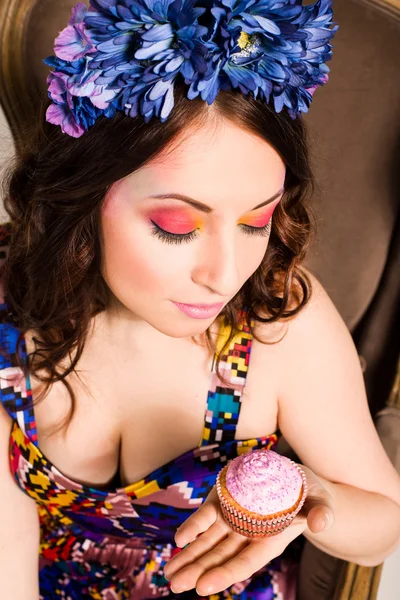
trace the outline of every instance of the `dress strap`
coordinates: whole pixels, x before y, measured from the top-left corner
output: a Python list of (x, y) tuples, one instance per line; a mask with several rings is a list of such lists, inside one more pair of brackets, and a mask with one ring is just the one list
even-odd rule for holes
[(252, 344), (252, 335), (246, 320), (246, 312), (244, 308), (240, 313), (239, 330), (221, 357), (219, 368), (222, 375), (227, 381), (228, 385), (223, 382), (216, 372), (216, 366), (217, 358), (230, 333), (230, 327), (221, 326), (217, 346), (212, 365), (203, 433), (200, 446), (230, 441), (234, 440), (240, 413), (242, 397), (248, 371)]
[[(0, 224), (0, 337), (0, 401), (11, 418), (16, 421), (21, 429), (36, 446), (37, 444), (37, 435), (29, 376), (25, 376), (17, 361), (17, 344), (20, 332), (10, 321), (8, 305), (4, 296), (3, 275), (3, 270), (7, 259), (12, 230), (11, 222)], [(20, 355), (22, 359), (22, 365), (27, 363), (27, 353), (25, 339), (22, 339), (20, 346)]]
[[(17, 343), (19, 335), (19, 330), (10, 323), (2, 323), (0, 326), (0, 348), (6, 351), (8, 356), (0, 356), (0, 399), (5, 409), (12, 419), (16, 421), (21, 429), (36, 446), (37, 444), (37, 434), (31, 388), (29, 377), (26, 377), (22, 369), (18, 366), (16, 358), (17, 354)], [(26, 365), (27, 357), (27, 353), (25, 341), (24, 339), (20, 345), (22, 362)], [(1, 310), (5, 305), (1, 305)]]

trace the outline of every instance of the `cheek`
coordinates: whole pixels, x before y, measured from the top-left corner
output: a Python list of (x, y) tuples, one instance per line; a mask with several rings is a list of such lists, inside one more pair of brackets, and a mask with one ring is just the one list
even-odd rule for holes
[(151, 229), (148, 223), (139, 215), (135, 215), (130, 207), (115, 201), (110, 201), (102, 214), (102, 275), (113, 294), (126, 304), (131, 304), (141, 295), (150, 296), (154, 298), (169, 292), (178, 281), (182, 281), (190, 270), (188, 260), (192, 258), (188, 249), (181, 248), (171, 245), (163, 244), (151, 235)]
[(152, 293), (159, 289), (159, 281), (160, 269), (156, 268), (157, 260), (152, 256), (148, 236), (139, 225), (138, 220), (133, 214), (132, 208), (122, 199), (112, 195), (107, 201), (102, 212), (102, 274), (106, 282), (114, 294), (119, 298), (131, 295), (133, 290), (146, 290)]
[[(248, 251), (244, 250), (241, 254), (242, 258), (241, 263), (241, 272), (243, 275), (243, 280), (247, 280), (258, 268), (262, 262), (268, 249), (270, 234), (268, 236), (250, 237), (250, 240), (247, 241), (248, 245)], [(272, 205), (264, 215), (247, 219), (245, 223), (251, 226), (258, 227), (262, 227), (266, 226), (273, 216), (273, 214), (280, 201), (279, 200), (272, 204)]]
[(126, 236), (123, 231), (116, 232), (111, 230), (105, 225), (104, 230), (103, 261), (102, 273), (105, 280), (112, 291), (117, 297), (122, 298), (131, 295), (133, 291), (142, 291), (155, 292), (159, 285), (159, 271), (154, 266), (154, 262), (149, 260), (142, 248), (134, 240), (131, 236)]
[(242, 256), (241, 267), (241, 271), (243, 283), (257, 270), (261, 263), (265, 255), (266, 249), (266, 239), (264, 242), (259, 244), (257, 248), (253, 245), (251, 252), (245, 253)]
[(268, 250), (269, 240), (270, 236), (258, 236), (251, 237), (249, 236), (241, 250), (240, 255), (240, 272), (243, 283), (259, 268)]

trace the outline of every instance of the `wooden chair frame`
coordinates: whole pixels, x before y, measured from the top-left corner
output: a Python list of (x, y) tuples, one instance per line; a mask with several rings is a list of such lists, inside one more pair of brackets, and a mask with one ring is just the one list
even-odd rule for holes
[(36, 87), (32, 78), (27, 78), (24, 58), (25, 42), (24, 34), (32, 8), (35, 4), (35, 0), (0, 0), (0, 44), (2, 58), (0, 62), (0, 102), (14, 139), (18, 154), (24, 148), (24, 132), (29, 128), (36, 113), (33, 107), (37, 105), (39, 91)]

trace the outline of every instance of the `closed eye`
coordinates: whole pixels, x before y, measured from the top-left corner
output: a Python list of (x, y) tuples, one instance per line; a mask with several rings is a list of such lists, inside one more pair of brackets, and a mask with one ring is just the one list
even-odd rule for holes
[[(158, 237), (161, 241), (172, 244), (180, 244), (184, 242), (189, 242), (198, 237), (198, 229), (184, 234), (177, 234), (169, 232), (159, 227), (155, 222), (151, 220), (153, 226), (152, 228), (151, 235)], [(248, 235), (255, 235), (267, 237), (270, 233), (272, 225), (272, 217), (269, 222), (264, 227), (256, 227), (243, 224), (239, 224), (240, 228)]]
[(243, 224), (240, 224), (240, 226), (244, 231), (250, 235), (253, 235), (268, 236), (271, 230), (272, 225), (272, 221), (270, 220), (265, 226), (261, 227), (256, 227)]

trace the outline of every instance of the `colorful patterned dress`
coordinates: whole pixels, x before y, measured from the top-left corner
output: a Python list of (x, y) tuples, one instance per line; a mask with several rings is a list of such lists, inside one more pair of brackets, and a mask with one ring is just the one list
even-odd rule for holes
[[(260, 447), (274, 448), (278, 439), (276, 432), (256, 439), (235, 440), (235, 433), (240, 413), (242, 394), (249, 366), (252, 338), (247, 326), (243, 323), (239, 334), (232, 343), (221, 365), (221, 370), (232, 385), (226, 388), (216, 375), (214, 357), (205, 407), (204, 428), (198, 446), (155, 470), (143, 479), (124, 487), (116, 481), (108, 489), (89, 487), (67, 477), (43, 455), (38, 446), (30, 381), (16, 365), (16, 346), (18, 331), (7, 319), (7, 306), (2, 296), (0, 334), (0, 346), (10, 352), (10, 360), (0, 357), (1, 402), (13, 421), (10, 442), (10, 467), (18, 487), (36, 501), (41, 531), (39, 554), (40, 600), (59, 599), (138, 600), (164, 597), (191, 600), (199, 597), (194, 590), (175, 595), (163, 575), (163, 568), (170, 557), (180, 551), (173, 542), (176, 529), (202, 504), (215, 483), (217, 474), (227, 461), (243, 453)], [(209, 596), (209, 600), (295, 600), (296, 557), (300, 549), (289, 546), (284, 554), (270, 562), (248, 579), (232, 586), (223, 592)], [(9, 226), (0, 226), (0, 262), (6, 261)], [(24, 341), (21, 357), (26, 361), (26, 346)]]

